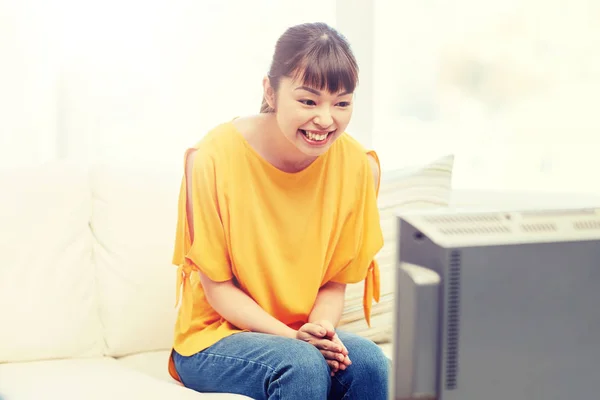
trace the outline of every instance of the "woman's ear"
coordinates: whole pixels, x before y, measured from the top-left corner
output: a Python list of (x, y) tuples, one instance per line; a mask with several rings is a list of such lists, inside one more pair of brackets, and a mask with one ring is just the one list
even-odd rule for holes
[(266, 75), (263, 79), (263, 84), (264, 96), (265, 100), (270, 108), (274, 110), (275, 110), (275, 103), (276, 105), (275, 96), (275, 91), (273, 87), (271, 86), (269, 78)]

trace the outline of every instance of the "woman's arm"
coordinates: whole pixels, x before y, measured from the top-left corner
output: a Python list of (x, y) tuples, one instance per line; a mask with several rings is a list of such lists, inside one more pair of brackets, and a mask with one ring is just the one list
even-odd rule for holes
[(215, 311), (225, 319), (237, 327), (242, 329), (246, 329), (250, 331), (277, 335), (295, 339), (297, 332), (272, 316), (265, 311), (252, 299), (229, 280), (224, 282), (216, 282), (211, 280), (207, 276), (200, 272), (200, 279), (209, 303)]
[[(335, 327), (339, 324), (344, 306), (346, 284), (333, 282), (329, 282), (321, 288), (309, 317), (309, 322), (316, 322), (324, 320), (329, 321)], [(372, 154), (368, 154), (367, 156), (373, 177), (373, 181), (376, 191), (378, 191), (380, 182), (380, 172), (378, 163)]]
[(337, 326), (340, 320), (344, 306), (344, 300), (346, 284), (331, 282), (327, 282), (319, 291), (314, 305), (309, 317), (309, 322), (315, 323), (319, 321), (326, 320), (330, 322), (334, 327)]
[[(203, 288), (207, 299), (212, 308), (225, 319), (237, 327), (255, 332), (273, 334), (292, 338), (296, 338), (296, 331), (286, 325), (270, 315), (265, 311), (252, 299), (241, 290), (235, 286), (231, 279), (226, 281), (218, 282), (211, 280), (204, 272), (198, 271)], [(194, 150), (188, 156), (186, 162), (186, 181), (188, 189), (186, 195), (186, 209), (188, 221), (190, 240), (194, 242), (193, 215), (193, 200), (190, 188), (194, 187), (193, 176), (194, 162), (198, 152)]]

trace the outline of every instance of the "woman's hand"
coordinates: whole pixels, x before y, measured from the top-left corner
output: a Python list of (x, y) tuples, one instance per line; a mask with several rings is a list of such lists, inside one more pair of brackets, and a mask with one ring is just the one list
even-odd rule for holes
[(333, 343), (338, 345), (342, 347), (341, 355), (344, 357), (340, 357), (340, 354), (323, 354), (332, 368), (332, 376), (339, 370), (345, 370), (350, 364), (351, 366), (351, 361), (348, 355), (349, 353), (347, 349), (337, 334), (333, 325), (330, 321), (326, 320), (316, 321), (315, 323), (325, 328), (327, 332), (326, 337), (330, 339)]
[(328, 321), (321, 321), (314, 323), (308, 323), (303, 325), (298, 331), (296, 335), (296, 339), (304, 341), (313, 345), (321, 352), (331, 369), (332, 376), (339, 370), (345, 370), (351, 363), (348, 355), (348, 351), (343, 344), (335, 332), (333, 325)]

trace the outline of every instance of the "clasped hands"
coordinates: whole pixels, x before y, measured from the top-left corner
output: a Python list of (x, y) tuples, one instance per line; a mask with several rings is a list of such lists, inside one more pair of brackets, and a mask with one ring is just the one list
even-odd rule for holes
[(332, 323), (326, 320), (316, 322), (304, 324), (296, 333), (296, 339), (304, 341), (315, 346), (321, 353), (324, 357), (331, 370), (331, 377), (340, 370), (344, 370), (352, 363), (348, 355), (348, 351), (339, 338)]

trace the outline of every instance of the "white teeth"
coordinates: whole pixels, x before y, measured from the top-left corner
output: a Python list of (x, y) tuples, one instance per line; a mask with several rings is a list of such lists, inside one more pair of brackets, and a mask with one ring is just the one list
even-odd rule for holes
[(325, 140), (328, 134), (320, 134), (314, 133), (310, 131), (305, 131), (308, 138), (312, 140), (319, 141)]

